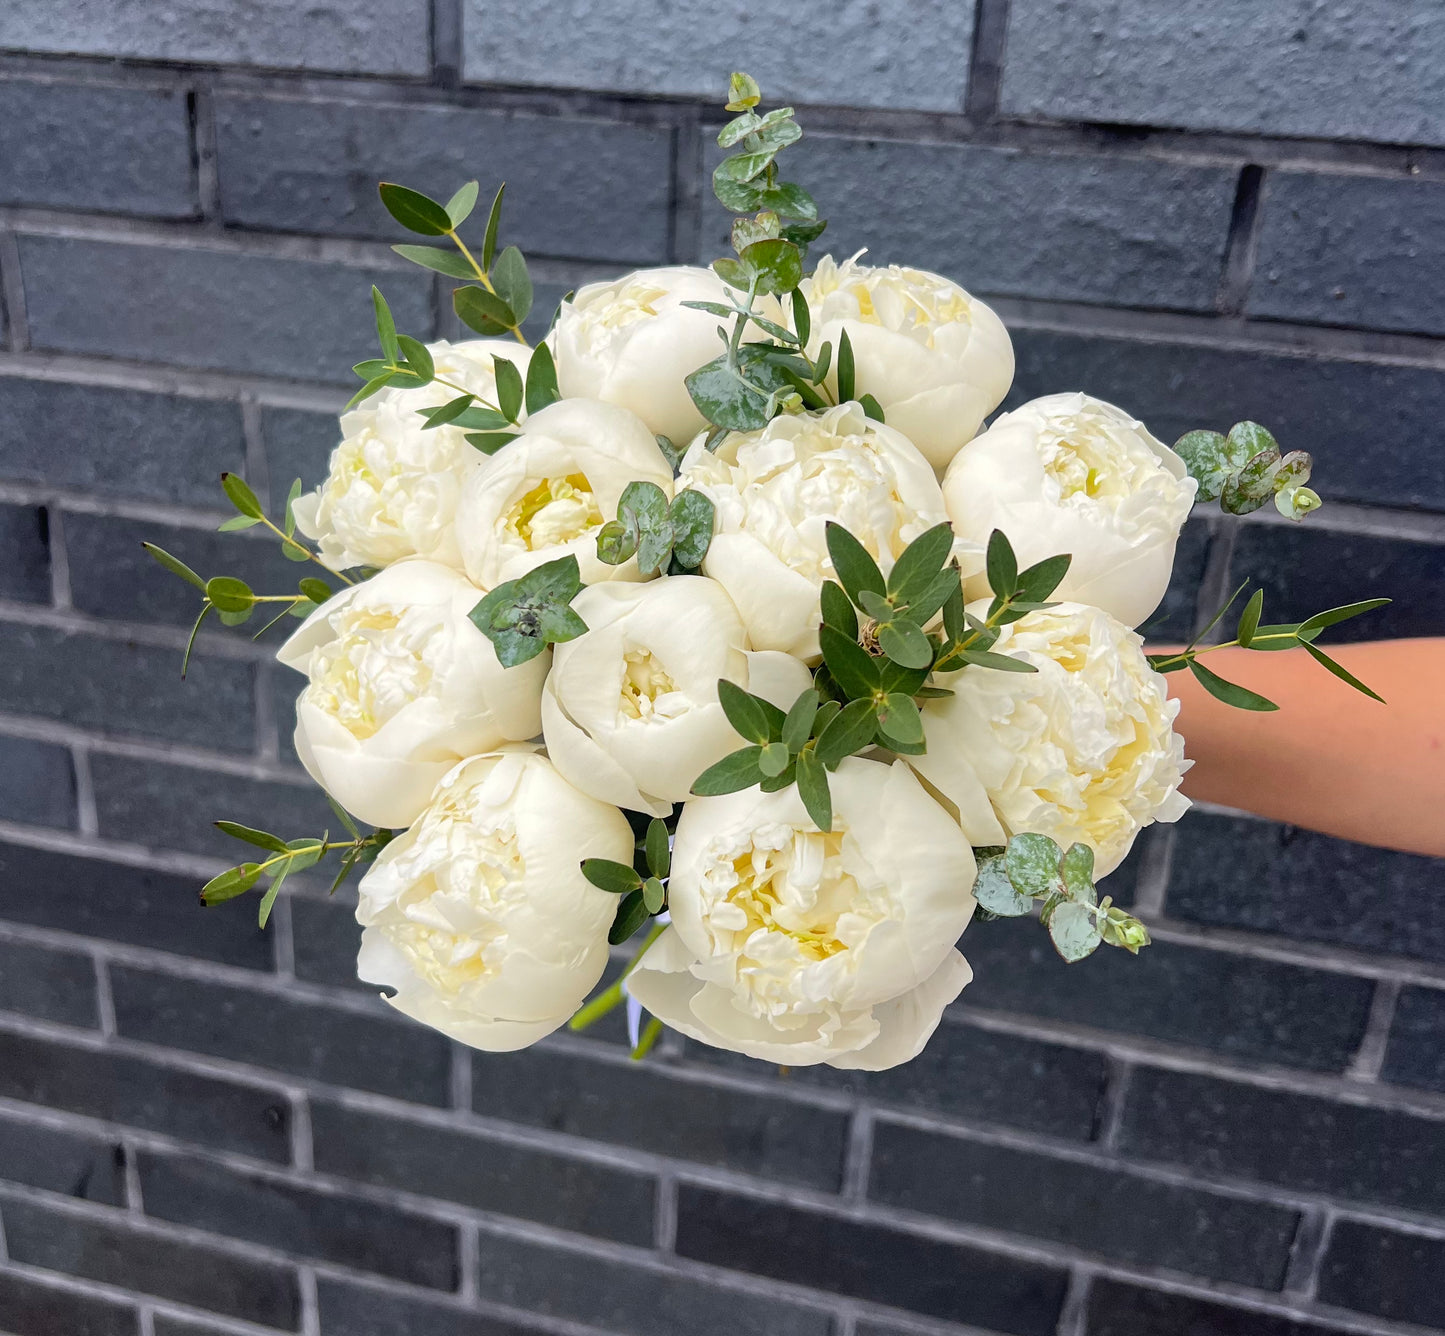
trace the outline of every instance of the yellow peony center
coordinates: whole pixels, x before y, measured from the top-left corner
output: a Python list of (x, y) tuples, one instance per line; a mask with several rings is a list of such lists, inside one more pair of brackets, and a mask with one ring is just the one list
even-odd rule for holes
[(658, 698), (677, 691), (676, 684), (652, 653), (646, 649), (626, 652), (619, 708), (624, 717), (634, 719), (652, 718), (656, 714)]
[(309, 668), (310, 682), (302, 698), (332, 716), (358, 739), (368, 739), (403, 706), (428, 692), (434, 675), (430, 655), (435, 637), (444, 631), (437, 618), (418, 608), (408, 615), (384, 608), (348, 610), (334, 640), (316, 651)]
[(623, 328), (657, 316), (656, 303), (667, 295), (667, 289), (653, 284), (640, 282), (631, 284), (614, 293), (606, 300), (599, 300), (581, 310), (582, 321), (589, 331), (611, 331)]
[(503, 525), (531, 550), (564, 544), (602, 525), (602, 513), (588, 478), (581, 472), (558, 478), (544, 478), (518, 499), (506, 513)]
[(853, 878), (841, 869), (842, 832), (836, 831), (823, 835), (798, 832), (796, 839), (821, 845), (811, 852), (822, 859), (829, 894), (801, 898), (788, 895), (784, 884), (793, 863), (792, 850), (750, 850), (733, 859), (732, 866), (738, 880), (726, 896), (728, 902), (743, 913), (747, 924), (740, 932), (745, 940), (760, 931), (789, 938), (796, 946), (800, 957), (817, 962), (849, 949), (836, 935), (838, 914), (835, 904), (852, 902)]

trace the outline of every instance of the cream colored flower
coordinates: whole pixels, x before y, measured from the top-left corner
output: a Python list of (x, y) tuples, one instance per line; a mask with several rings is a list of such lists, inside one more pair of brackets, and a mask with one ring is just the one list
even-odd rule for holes
[[(901, 433), (867, 418), (855, 402), (812, 414), (779, 416), (758, 432), (727, 434), (713, 453), (696, 440), (684, 458), (679, 485), (700, 489), (714, 501), (717, 510), (716, 531), (704, 562), (703, 571), (723, 585), (739, 609), (753, 646), (808, 657), (818, 654), (819, 591), (824, 580), (836, 578), (826, 547), (826, 521), (841, 522), (868, 550), (886, 573), (910, 541), (947, 518), (939, 485), (928, 462)], [(966, 572), (982, 567), (981, 546), (961, 543), (956, 548)]]
[(794, 786), (768, 795), (757, 789), (690, 801), (683, 809), (676, 835), (669, 892), (672, 925), (647, 952), (627, 982), (630, 994), (651, 1013), (689, 1037), (773, 1063), (881, 1070), (907, 1061), (920, 1052), (944, 1011), (972, 976), (954, 944), (973, 915), (974, 856), (960, 829), (901, 761), (890, 765), (854, 757), (845, 760), (830, 778), (835, 830), (825, 836), (808, 818)]
[(488, 590), (546, 562), (572, 554), (578, 558), (583, 582), (641, 579), (635, 557), (617, 567), (602, 563), (596, 555), (596, 533), (616, 515), (620, 494), (633, 480), (654, 482), (671, 498), (674, 477), (650, 430), (629, 411), (594, 400), (565, 398), (532, 415), (519, 435), (493, 456), (489, 466), (468, 478), (458, 512), (458, 535), (467, 574), (481, 587)]
[(693, 371), (718, 357), (723, 350), (716, 331), (722, 323), (717, 316), (681, 305), (686, 301), (730, 302), (729, 290), (711, 270), (679, 266), (640, 270), (614, 281), (586, 285), (561, 307), (554, 335), (559, 387), (564, 397), (585, 397), (619, 405), (641, 418), (652, 432), (669, 436), (680, 449), (707, 424), (689, 396), (684, 380)]
[[(1141, 625), (1157, 607), (1168, 586), (1178, 534), (1190, 512), (1197, 486), (1178, 456), (1122, 410), (1079, 392), (1038, 398), (1001, 417), (957, 454), (942, 484), (949, 514), (959, 536), (984, 541), (995, 527), (1006, 532), (1022, 567), (1059, 553), (1072, 554), (1072, 563), (1055, 596), (1098, 606), (1131, 627)], [(966, 586), (971, 599), (989, 592), (981, 576)]]
[(542, 721), (548, 753), (560, 772), (581, 790), (606, 801), (657, 816), (669, 815), (673, 803), (685, 800), (701, 771), (745, 744), (726, 719), (718, 700), (717, 682), (723, 677), (785, 709), (812, 683), (809, 671), (800, 661), (776, 652), (750, 653), (743, 626), (729, 595), (714, 580), (682, 575), (640, 584), (618, 582), (587, 587), (572, 603), (590, 629), (577, 639), (557, 645), (543, 694)]
[(580, 872), (581, 859), (595, 857), (631, 862), (634, 836), (619, 810), (583, 795), (561, 778), (543, 755), (521, 749), (472, 757), (448, 773), (414, 827), (385, 847), (361, 883), (357, 919), (364, 927), (357, 971), (363, 980), (396, 989), (390, 1005), (419, 1021), (479, 1050), (506, 1051), (527, 1046), (564, 1024), (600, 978), (608, 960), (607, 935), (617, 909), (617, 898), (592, 886)]
[[(1077, 840), (1093, 848), (1098, 876), (1117, 868), (1129, 851), (1139, 830), (1154, 821), (1175, 822), (1189, 806), (1178, 788), (1186, 768), (1181, 737), (1171, 728), (1180, 706), (1167, 695), (1165, 679), (1149, 667), (1140, 636), (1098, 608), (1068, 602), (1030, 614), (1003, 629), (995, 649), (1034, 664), (1035, 674), (1011, 673), (972, 665), (938, 680), (956, 694), (922, 704), (927, 753), (910, 760), (938, 791), (966, 812), (977, 810), (974, 785), (981, 785), (1007, 835), (1030, 831), (1048, 835), (1064, 848)], [(1002, 843), (976, 827), (970, 834), (981, 842)], [(987, 607), (980, 603), (971, 610), (982, 616)]]
[(825, 341), (834, 349), (828, 383), (835, 394), (841, 333), (846, 329), (854, 354), (856, 395), (871, 394), (884, 410), (887, 423), (908, 437), (940, 473), (1007, 393), (1014, 373), (1014, 357), (1007, 331), (992, 309), (949, 280), (929, 272), (896, 266), (872, 267), (857, 264), (856, 256), (840, 265), (826, 255), (801, 286), (810, 308), (812, 333), (808, 349), (815, 358)]
[[(449, 425), (429, 430), (418, 410), (438, 406), (458, 396), (456, 389), (435, 383), (412, 389), (386, 388), (341, 417), (342, 442), (331, 455), (327, 479), (317, 490), (299, 497), (293, 509), (300, 532), (318, 542), (322, 559), (336, 570), (365, 565), (382, 566), (416, 555), (460, 569), (462, 562), (454, 525), (464, 479), (483, 467), (487, 458), (466, 442), (464, 429)], [(429, 345), (438, 375), (496, 404), (493, 358), (502, 357), (516, 364), (525, 378), (531, 351), (515, 341), (495, 339), (452, 344), (444, 341)]]
[(370, 825), (406, 827), (426, 805), (437, 782), (460, 760), (504, 743), (533, 737), (540, 731), (540, 695), (549, 660), (546, 654), (515, 668), (503, 669), (490, 642), (467, 618), (481, 595), (463, 575), (442, 565), (414, 559), (391, 566), (367, 582), (347, 588), (314, 612), (278, 651), (277, 659), (311, 679), (297, 701), (295, 747), (310, 775), (345, 808)]

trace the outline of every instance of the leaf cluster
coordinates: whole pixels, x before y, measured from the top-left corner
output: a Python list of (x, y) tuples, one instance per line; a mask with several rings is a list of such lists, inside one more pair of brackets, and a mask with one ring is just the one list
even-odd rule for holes
[(230, 868), (208, 881), (200, 892), (201, 903), (209, 908), (239, 897), (268, 877), (259, 908), (259, 925), (264, 929), (286, 877), (309, 869), (333, 852), (342, 851), (341, 863), (330, 889), (333, 894), (355, 869), (372, 862), (396, 833), (382, 828), (365, 835), (335, 800), (329, 800), (350, 838), (331, 842), (328, 831), (319, 836), (287, 840), (280, 836), (231, 821), (218, 821), (213, 823), (222, 833), (268, 852), (271, 856), (261, 861), (248, 861)]
[(1319, 496), (1305, 485), (1311, 476), (1312, 458), (1306, 451), (1292, 451), (1282, 454), (1272, 433), (1255, 422), (1245, 421), (1233, 425), (1226, 436), (1206, 429), (1187, 432), (1173, 447), (1199, 485), (1198, 499), (1205, 501), (1219, 500), (1225, 513), (1247, 514), (1263, 506), (1272, 496), (1280, 514), (1297, 521), (1322, 504)]
[(668, 824), (662, 818), (654, 818), (648, 825), (632, 865), (601, 858), (582, 859), (581, 866), (584, 877), (599, 889), (621, 897), (615, 919), (609, 933), (609, 941), (614, 945), (622, 943), (632, 936), (647, 918), (662, 914), (667, 906), (666, 883), (670, 873), (671, 851)]
[(694, 489), (683, 490), (670, 503), (662, 489), (652, 482), (634, 481), (624, 489), (619, 499), (617, 517), (600, 527), (596, 541), (597, 557), (607, 565), (621, 565), (635, 555), (642, 575), (662, 572), (673, 575), (694, 573), (700, 566), (711, 543), (715, 524), (715, 506), (709, 497)]
[(582, 618), (569, 605), (583, 586), (577, 557), (570, 555), (540, 565), (518, 578), (499, 585), (481, 599), (470, 612), (470, 620), (491, 640), (502, 667), (511, 668), (539, 656), (548, 645), (575, 639), (588, 629)]
[(1271, 713), (1280, 707), (1265, 696), (1227, 680), (1197, 660), (1199, 655), (1214, 649), (1233, 647), (1262, 652), (1301, 648), (1328, 671), (1354, 689), (1384, 704), (1382, 698), (1314, 643), (1324, 629), (1389, 604), (1386, 597), (1360, 601), (1319, 612), (1298, 623), (1261, 625), (1264, 591), (1258, 588), (1241, 610), (1233, 640), (1201, 647), (1201, 643), (1215, 629), (1248, 585), (1241, 584), (1210, 621), (1181, 651), (1148, 655), (1150, 666), (1163, 674), (1187, 669), (1207, 692), (1224, 703), (1243, 710)]
[(1110, 896), (1099, 901), (1093, 879), (1094, 857), (1091, 847), (1077, 842), (1064, 851), (1050, 836), (1027, 831), (1012, 837), (1005, 848), (980, 849), (974, 894), (983, 917), (1016, 917), (1030, 913), (1036, 901), (1042, 901), (1041, 922), (1046, 926), (1056, 950), (1066, 961), (1075, 962), (1088, 956), (1103, 942), (1136, 953), (1151, 940), (1144, 924), (1113, 904)]

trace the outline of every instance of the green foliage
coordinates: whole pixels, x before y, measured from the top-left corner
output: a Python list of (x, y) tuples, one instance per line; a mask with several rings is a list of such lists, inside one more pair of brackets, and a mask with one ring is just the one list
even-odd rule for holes
[(1247, 688), (1227, 680), (1197, 660), (1199, 655), (1218, 649), (1234, 646), (1263, 653), (1300, 647), (1328, 671), (1354, 689), (1384, 704), (1382, 698), (1314, 643), (1323, 630), (1386, 605), (1391, 601), (1384, 598), (1370, 599), (1322, 611), (1298, 623), (1260, 625), (1264, 599), (1263, 590), (1256, 590), (1240, 615), (1233, 640), (1207, 646), (1200, 646), (1224, 617), (1246, 586), (1240, 585), (1194, 640), (1178, 652), (1149, 654), (1150, 667), (1165, 674), (1186, 669), (1207, 692), (1224, 703), (1246, 711), (1271, 712), (1279, 708), (1275, 702)]
[(259, 926), (264, 929), (287, 876), (305, 871), (333, 853), (341, 853), (340, 867), (329, 889), (334, 893), (356, 867), (371, 863), (395, 834), (382, 828), (365, 835), (333, 799), (330, 803), (341, 819), (351, 839), (331, 842), (328, 831), (319, 836), (288, 840), (271, 833), (224, 820), (213, 823), (222, 833), (270, 853), (270, 857), (260, 862), (246, 862), (230, 868), (209, 880), (200, 890), (201, 903), (209, 908), (236, 898), (257, 887), (263, 877), (270, 878), (259, 905)]
[(682, 491), (669, 503), (663, 490), (652, 482), (634, 481), (624, 489), (619, 499), (617, 517), (602, 526), (595, 541), (599, 559), (608, 565), (620, 565), (636, 555), (641, 573), (687, 574), (698, 570), (711, 543), (715, 522), (715, 508), (709, 497), (693, 488)]
[(1043, 902), (1040, 917), (1058, 953), (1068, 962), (1079, 961), (1093, 952), (1102, 941), (1135, 953), (1150, 941), (1147, 929), (1140, 921), (1114, 905), (1108, 896), (1099, 902), (1093, 879), (1094, 855), (1090, 847), (1078, 842), (1063, 851), (1052, 838), (1037, 832), (1022, 832), (1012, 837), (1005, 848), (977, 848), (978, 870), (973, 893), (986, 918), (1020, 917), (1031, 912), (1036, 901)]
[(538, 566), (517, 579), (498, 585), (471, 609), (470, 620), (491, 640), (501, 665), (506, 668), (522, 664), (541, 654), (548, 645), (573, 639), (587, 631), (585, 621), (568, 605), (582, 587), (577, 557), (570, 555)]
[(1286, 517), (1297, 521), (1322, 504), (1317, 494), (1305, 486), (1311, 475), (1312, 459), (1307, 452), (1293, 451), (1282, 455), (1275, 437), (1259, 424), (1246, 421), (1235, 424), (1226, 435), (1206, 430), (1189, 431), (1176, 442), (1174, 449), (1198, 483), (1198, 500), (1219, 500), (1224, 512), (1241, 515), (1257, 509), (1273, 496), (1277, 510)]

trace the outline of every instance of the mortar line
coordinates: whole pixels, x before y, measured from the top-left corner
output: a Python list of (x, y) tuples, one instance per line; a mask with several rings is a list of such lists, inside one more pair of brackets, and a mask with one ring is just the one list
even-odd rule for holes
[(1399, 998), (1401, 985), (1397, 979), (1382, 979), (1376, 983), (1369, 1014), (1358, 1050), (1346, 1070), (1346, 1075), (1355, 1080), (1372, 1082), (1380, 1079)]
[(142, 1184), (140, 1179), (137, 1148), (131, 1138), (122, 1136), (119, 1147), (122, 1160), (122, 1169), (127, 1213), (136, 1217), (146, 1219)]
[(1125, 1110), (1134, 1070), (1133, 1064), (1116, 1056), (1110, 1055), (1107, 1060), (1108, 1078), (1104, 1091), (1099, 1119), (1098, 1144), (1107, 1152), (1116, 1153), (1119, 1148)]
[(439, 89), (454, 90), (460, 85), (464, 56), (462, 0), (431, 0), (429, 12), (431, 83)]
[(458, 1259), (458, 1299), (476, 1301), (480, 1296), (480, 1250), (477, 1230), (469, 1221), (459, 1226), (457, 1237)]
[(201, 74), (191, 83), (188, 97), (196, 202), (202, 219), (219, 228), (223, 221), (221, 186), (219, 178), (218, 150), (214, 103), (210, 79)]
[(4, 313), (5, 348), (13, 354), (29, 349), (29, 328), (18, 245), (14, 232), (0, 224), (0, 307)]
[(1243, 312), (1253, 276), (1258, 247), (1262, 213), (1264, 168), (1254, 163), (1247, 163), (1239, 170), (1216, 303), (1216, 308), (1221, 314), (1238, 315)]
[(1087, 1328), (1087, 1308), (1093, 1281), (1093, 1274), (1085, 1268), (1075, 1267), (1070, 1270), (1065, 1295), (1056, 1329), (1057, 1336), (1085, 1336)]
[(676, 1175), (667, 1169), (658, 1174), (654, 1202), (654, 1246), (659, 1253), (665, 1256), (675, 1254), (678, 1223), (678, 1181)]
[(1282, 1294), (1308, 1300), (1315, 1298), (1315, 1282), (1326, 1247), (1326, 1239), (1330, 1228), (1331, 1213), (1328, 1207), (1304, 1209), (1301, 1214), (1295, 1237), (1292, 1241), (1281, 1289)]
[(1143, 843), (1136, 879), (1132, 907), (1133, 911), (1146, 920), (1162, 916), (1177, 837), (1177, 825), (1172, 823), (1155, 826)]
[(319, 1297), (316, 1272), (312, 1267), (303, 1264), (298, 1267), (296, 1276), (300, 1306), (300, 1336), (321, 1336)]
[(62, 509), (54, 506), (45, 506), (44, 511), (47, 545), (51, 576), (51, 606), (60, 612), (73, 609), (73, 595), (68, 548), (65, 537), (65, 525)]
[(154, 1310), (151, 1305), (143, 1303), (137, 1308), (137, 1336), (155, 1336), (154, 1319)]
[(999, 116), (1003, 65), (1009, 15), (1009, 0), (977, 0), (975, 7), (973, 39), (963, 109), (967, 121), (977, 128), (996, 122)]
[(82, 836), (98, 837), (100, 833), (97, 801), (89, 746), (78, 742), (69, 746), (75, 792), (78, 831)]
[(94, 952), (92, 956), (92, 966), (95, 978), (97, 1021), (99, 1033), (105, 1038), (113, 1038), (118, 1034), (114, 1000), (107, 960), (102, 952)]
[(874, 1114), (872, 1109), (860, 1104), (854, 1110), (850, 1119), (844, 1161), (841, 1194), (843, 1200), (858, 1203), (866, 1199), (871, 1170), (874, 1141)]

